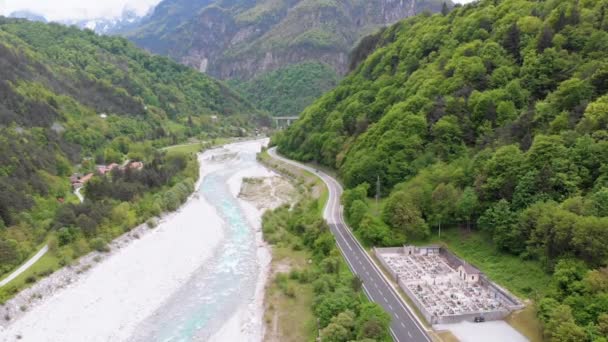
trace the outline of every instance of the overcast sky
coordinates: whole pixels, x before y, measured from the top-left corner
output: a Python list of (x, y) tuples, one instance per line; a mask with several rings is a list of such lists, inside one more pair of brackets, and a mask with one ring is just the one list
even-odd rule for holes
[[(22, 10), (27, 10), (43, 16), (48, 20), (83, 19), (106, 18), (111, 18), (120, 16), (125, 8), (132, 9), (141, 15), (145, 14), (150, 7), (160, 2), (162, 0), (0, 0), (0, 14), (7, 15), (15, 11)], [(476, 0), (452, 0), (458, 3), (468, 3)]]
[(110, 18), (120, 16), (125, 8), (134, 10), (141, 15), (145, 14), (150, 7), (160, 2), (160, 0), (0, 0), (0, 14), (7, 15), (18, 10), (28, 10), (42, 15), (49, 20), (79, 19)]

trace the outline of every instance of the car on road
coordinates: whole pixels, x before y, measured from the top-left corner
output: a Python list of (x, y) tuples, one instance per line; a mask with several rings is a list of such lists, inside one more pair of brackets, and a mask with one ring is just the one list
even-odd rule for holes
[(476, 323), (480, 323), (485, 322), (485, 318), (480, 316), (476, 317), (474, 319), (475, 324)]

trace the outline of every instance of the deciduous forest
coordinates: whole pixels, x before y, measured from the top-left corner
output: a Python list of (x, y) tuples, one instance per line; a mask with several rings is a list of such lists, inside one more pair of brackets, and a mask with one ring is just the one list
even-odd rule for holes
[[(336, 87), (303, 111), (300, 120), (273, 139), (281, 153), (296, 159), (316, 162), (337, 169), (348, 190), (343, 199), (348, 219), (358, 235), (369, 245), (395, 245), (433, 241), (441, 230), (457, 231), (461, 236), (478, 236), (491, 243), (499, 255), (515, 257), (538, 264), (543, 275), (527, 274), (527, 279), (549, 275), (552, 280), (540, 288), (522, 286), (511, 290), (536, 302), (546, 337), (549, 341), (604, 341), (608, 333), (608, 139), (608, 1), (564, 1), (484, 0), (439, 14), (424, 14), (400, 22), (365, 40), (356, 50), (355, 71)], [(380, 195), (379, 208), (368, 198)]]

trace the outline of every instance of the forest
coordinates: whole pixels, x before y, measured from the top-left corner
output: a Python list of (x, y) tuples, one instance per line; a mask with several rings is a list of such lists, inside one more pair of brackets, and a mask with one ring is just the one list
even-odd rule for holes
[[(363, 41), (355, 51), (354, 71), (341, 83), (302, 112), (300, 121), (272, 138), (281, 153), (298, 160), (313, 161), (337, 169), (346, 189), (343, 199), (347, 218), (358, 236), (368, 245), (399, 245), (406, 242), (423, 243), (434, 240), (441, 230), (458, 230), (462, 236), (482, 236), (502, 255), (536, 263), (553, 279), (542, 288), (521, 287), (513, 291), (536, 302), (546, 341), (604, 341), (608, 333), (608, 132), (608, 1), (567, 1), (484, 0), (439, 14), (422, 14), (400, 22)], [(370, 197), (379, 196), (380, 208), (374, 208)]]
[[(260, 113), (246, 100), (222, 83), (163, 57), (155, 56), (140, 50), (123, 38), (99, 36), (91, 31), (54, 24), (37, 23), (0, 17), (0, 275), (7, 274), (46, 243), (53, 247), (53, 254), (60, 263), (65, 264), (92, 249), (101, 248), (114, 237), (162, 212), (175, 209), (191, 192), (198, 175), (196, 159), (191, 156), (157, 153), (159, 147), (180, 143), (192, 138), (203, 140), (248, 134), (256, 127), (270, 124), (268, 116)], [(96, 165), (141, 161), (144, 166), (141, 170), (117, 170), (104, 176), (96, 174), (84, 191), (85, 203), (79, 204), (68, 179), (74, 173), (96, 173)], [(1, 299), (19, 289), (3, 287)]]
[(336, 86), (339, 78), (335, 71), (329, 66), (322, 63), (312, 62), (304, 62), (299, 64), (291, 65), (256, 77), (250, 80), (229, 80), (228, 83), (244, 97), (253, 103), (258, 109), (267, 111), (275, 116), (293, 116), (299, 113), (306, 107), (323, 94)]

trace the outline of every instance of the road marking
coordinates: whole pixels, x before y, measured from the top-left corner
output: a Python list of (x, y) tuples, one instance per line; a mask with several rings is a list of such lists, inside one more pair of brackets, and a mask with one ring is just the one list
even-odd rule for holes
[(384, 301), (387, 303), (388, 303), (388, 302), (387, 298), (383, 296)]
[(388, 304), (388, 308), (389, 307), (392, 312), (393, 310), (393, 309), (392, 305)]
[[(336, 233), (336, 241), (338, 241), (337, 234), (341, 237), (351, 252), (355, 252), (344, 235), (346, 234), (351, 241), (355, 244), (356, 253), (354, 253), (355, 257), (359, 258), (358, 253), (364, 253), (363, 257), (370, 265), (375, 273), (389, 289), (390, 295), (397, 301), (420, 332), (426, 341), (431, 341), (421, 320), (410, 311), (411, 309), (403, 303), (403, 299), (398, 296), (394, 288), (388, 282), (380, 272), (377, 266), (360, 243), (354, 236), (352, 232), (348, 227), (343, 218), (343, 209), (339, 202), (338, 197), (343, 190), (342, 186), (331, 177), (315, 169), (281, 157), (276, 154), (276, 148), (271, 148), (268, 153), (273, 157), (283, 162), (308, 171), (315, 174), (326, 184), (329, 194), (329, 200), (324, 209), (324, 219), (330, 224), (334, 224)], [(340, 248), (343, 255), (353, 272), (354, 272), (352, 265), (345, 252)], [(397, 342), (399, 340), (391, 329), (391, 333)], [(364, 287), (364, 289), (369, 298), (373, 299)], [(345, 228), (345, 234), (341, 231)]]
[[(407, 328), (406, 327), (403, 322), (400, 322), (400, 324), (403, 328)], [(409, 333), (409, 332), (408, 331), (408, 333)]]
[(408, 336), (411, 338), (413, 338), (413, 337), (410, 332), (411, 331), (407, 331)]

